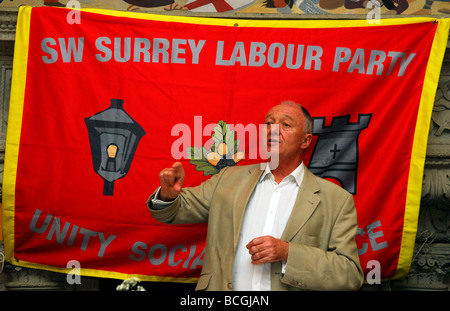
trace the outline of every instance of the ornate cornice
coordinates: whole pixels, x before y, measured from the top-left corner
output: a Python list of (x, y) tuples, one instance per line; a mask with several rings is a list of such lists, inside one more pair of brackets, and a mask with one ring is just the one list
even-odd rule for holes
[(0, 41), (14, 41), (17, 22), (17, 18), (18, 10), (16, 9), (6, 9), (6, 8), (0, 10)]

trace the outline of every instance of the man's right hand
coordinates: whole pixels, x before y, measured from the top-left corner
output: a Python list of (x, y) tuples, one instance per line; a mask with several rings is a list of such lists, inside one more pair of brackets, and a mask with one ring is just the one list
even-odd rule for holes
[(166, 168), (160, 172), (160, 181), (161, 187), (158, 198), (163, 201), (171, 201), (177, 198), (182, 188), (185, 178), (185, 174), (183, 166), (180, 162), (175, 162), (171, 168)]

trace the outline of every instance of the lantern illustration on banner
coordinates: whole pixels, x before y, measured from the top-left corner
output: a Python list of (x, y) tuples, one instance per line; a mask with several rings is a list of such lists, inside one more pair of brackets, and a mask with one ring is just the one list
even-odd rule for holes
[(93, 163), (94, 171), (104, 179), (104, 187), (103, 194), (112, 196), (114, 191), (114, 181), (123, 177), (128, 173), (138, 144), (140, 140), (146, 133), (138, 123), (137, 123), (127, 114), (123, 108), (124, 101), (120, 99), (111, 99), (111, 106), (105, 110), (85, 119), (88, 132)]

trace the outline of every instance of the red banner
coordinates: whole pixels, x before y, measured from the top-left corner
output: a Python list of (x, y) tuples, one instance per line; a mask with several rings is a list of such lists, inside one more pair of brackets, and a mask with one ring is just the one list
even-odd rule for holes
[[(195, 186), (228, 165), (244, 165), (261, 161), (257, 136), (266, 113), (270, 107), (284, 100), (294, 100), (304, 105), (314, 117), (314, 141), (304, 161), (312, 172), (337, 183), (354, 195), (358, 214), (359, 230), (356, 237), (363, 269), (369, 274), (379, 265), (381, 278), (398, 278), (408, 273), (415, 238), (427, 137), (436, 86), (448, 34), (448, 19), (409, 18), (380, 20), (378, 25), (364, 21), (263, 21), (164, 16), (95, 10), (71, 11), (66, 9), (22, 7), (19, 14), (6, 154), (4, 190), (4, 213), (5, 245), (8, 259), (16, 265), (66, 272), (69, 260), (79, 261), (83, 275), (124, 279), (137, 274), (142, 280), (192, 282), (199, 276), (204, 253), (205, 224), (168, 226), (158, 223), (151, 216), (145, 204), (149, 196), (159, 185), (159, 171), (181, 160), (187, 173), (186, 186)], [(225, 150), (235, 157), (213, 159)]]

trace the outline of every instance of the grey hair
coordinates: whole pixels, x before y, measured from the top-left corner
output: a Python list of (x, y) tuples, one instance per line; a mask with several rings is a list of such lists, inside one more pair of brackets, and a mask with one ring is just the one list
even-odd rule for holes
[(287, 101), (283, 101), (279, 104), (287, 104), (292, 105), (296, 107), (300, 108), (306, 121), (304, 131), (309, 134), (313, 134), (313, 121), (312, 117), (309, 112), (305, 107), (298, 103), (294, 101), (290, 100), (285, 100)]

